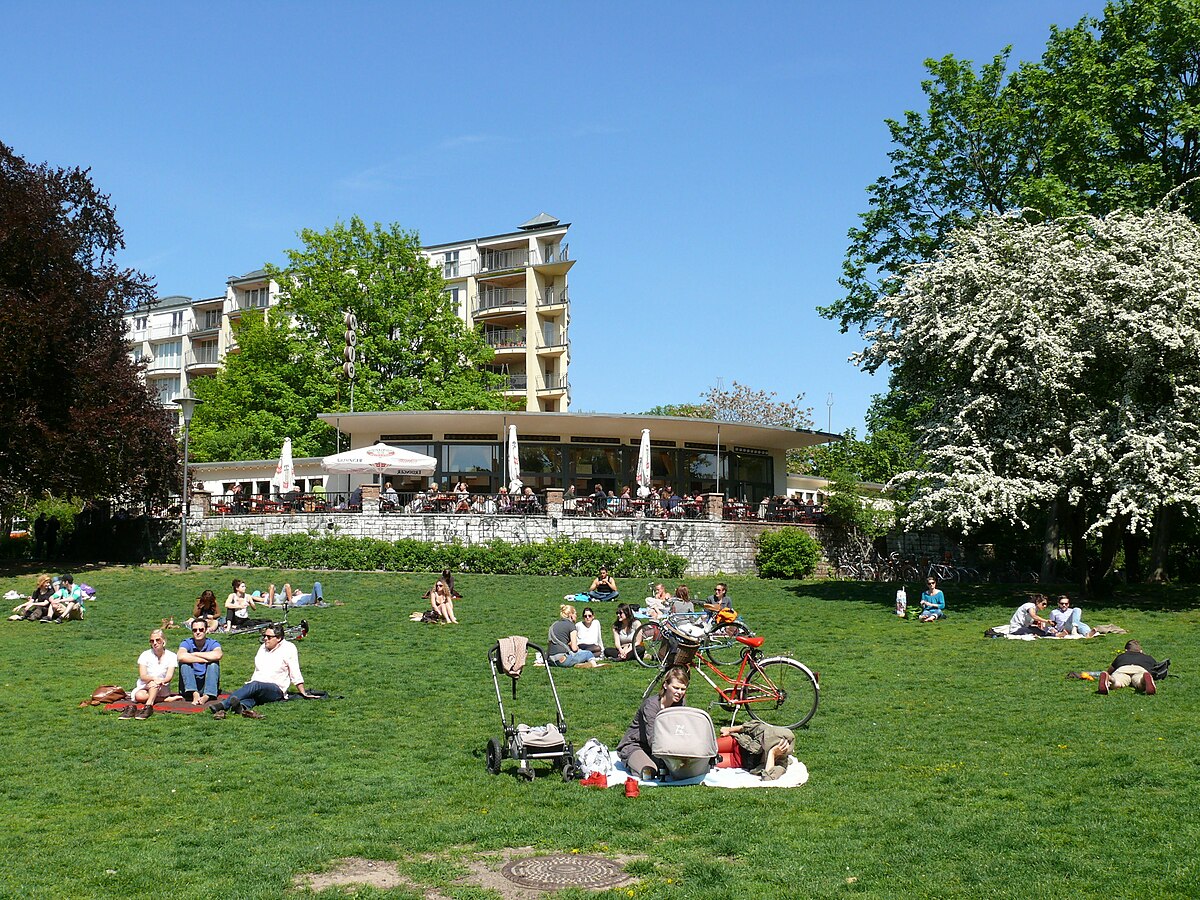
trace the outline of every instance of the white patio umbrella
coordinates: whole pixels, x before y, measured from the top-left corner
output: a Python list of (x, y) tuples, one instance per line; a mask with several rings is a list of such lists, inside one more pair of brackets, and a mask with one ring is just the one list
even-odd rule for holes
[(651, 469), (650, 430), (643, 428), (636, 471), (636, 481), (638, 485), (637, 493), (639, 498), (646, 499), (650, 493)]
[(372, 446), (339, 453), (322, 458), (322, 468), (332, 473), (359, 474), (394, 474), (408, 476), (430, 476), (436, 471), (437, 462), (435, 458), (394, 447), (379, 442)]
[(515, 495), (522, 490), (523, 484), (519, 477), (520, 465), (516, 426), (510, 424), (508, 433), (507, 452), (507, 463), (509, 483), (509, 495)]
[(295, 475), (293, 459), (292, 443), (290, 437), (286, 437), (284, 442), (275, 473), (270, 481), (274, 493), (281, 495), (288, 494), (296, 489)]

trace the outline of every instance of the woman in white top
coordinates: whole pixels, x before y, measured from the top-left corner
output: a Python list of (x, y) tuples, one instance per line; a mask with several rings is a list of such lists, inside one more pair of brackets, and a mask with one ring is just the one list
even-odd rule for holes
[(580, 649), (589, 651), (598, 657), (604, 654), (604, 650), (601, 625), (597, 620), (593, 610), (589, 607), (585, 607), (582, 614), (582, 621), (576, 623), (575, 628), (577, 636), (578, 645)]
[(617, 606), (616, 618), (612, 627), (613, 646), (606, 648), (603, 653), (607, 658), (619, 661), (633, 658), (634, 640), (634, 632), (638, 623), (633, 614), (633, 607), (628, 604), (622, 603)]

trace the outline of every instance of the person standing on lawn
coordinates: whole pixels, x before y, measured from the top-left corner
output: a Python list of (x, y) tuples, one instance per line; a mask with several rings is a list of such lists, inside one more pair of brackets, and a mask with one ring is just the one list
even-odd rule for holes
[(1101, 672), (1098, 681), (1098, 693), (1106, 695), (1112, 690), (1132, 686), (1148, 695), (1156, 694), (1156, 685), (1151, 670), (1158, 666), (1158, 662), (1151, 656), (1143, 652), (1140, 642), (1131, 639), (1125, 646), (1125, 650), (1115, 658), (1107, 671)]
[(251, 719), (261, 719), (265, 717), (254, 708), (259, 704), (286, 700), (289, 687), (294, 683), (300, 695), (306, 697), (314, 696), (306, 692), (295, 645), (284, 639), (282, 625), (274, 624), (264, 628), (261, 645), (255, 656), (254, 670), (251, 679), (225, 699), (210, 702), (208, 706), (215, 719), (224, 719), (228, 711), (234, 710)]
[(190, 626), (192, 636), (183, 640), (177, 652), (184, 696), (191, 699), (192, 705), (201, 706), (218, 697), (220, 668), (219, 662), (223, 656), (223, 651), (217, 640), (208, 638), (208, 625), (205, 618), (194, 618)]
[[(154, 702), (171, 694), (170, 686), (178, 663), (176, 654), (166, 649), (166, 643), (163, 630), (156, 629), (149, 634), (149, 649), (142, 652), (137, 661), (139, 675), (136, 686), (130, 697), (131, 702), (120, 715), (119, 719), (148, 719), (153, 712)], [(140, 710), (136, 709), (137, 702), (144, 703)]]

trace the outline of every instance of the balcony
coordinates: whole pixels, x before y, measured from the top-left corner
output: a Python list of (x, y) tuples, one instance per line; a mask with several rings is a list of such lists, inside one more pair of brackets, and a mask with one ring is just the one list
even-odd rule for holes
[(146, 370), (147, 375), (179, 374), (180, 370), (180, 366), (181, 360), (179, 356), (163, 356), (151, 359), (148, 363)]
[(220, 358), (215, 348), (199, 352), (193, 351), (186, 354), (185, 361), (185, 366), (188, 372), (197, 372), (205, 370), (216, 370), (220, 364)]
[(222, 314), (219, 309), (214, 315), (205, 314), (203, 318), (197, 318), (189, 332), (192, 337), (201, 336), (208, 334), (214, 334), (220, 331), (222, 323)]
[(554, 245), (540, 245), (532, 264), (544, 274), (550, 275), (565, 274), (574, 264), (570, 257), (568, 244), (558, 244)]
[(568, 305), (569, 301), (567, 287), (561, 288), (547, 288), (538, 300), (538, 308)]
[(477, 295), (473, 311), (476, 316), (485, 315), (503, 310), (510, 312), (517, 310), (524, 310), (527, 302), (527, 296), (524, 288), (504, 288), (494, 287), (481, 289)]
[(498, 389), (505, 393), (518, 392), (522, 394), (526, 393), (528, 386), (528, 376), (524, 373), (507, 375), (506, 382)]
[(520, 248), (493, 250), (482, 249), (479, 270), (480, 274), (487, 274), (524, 268), (530, 264), (530, 255), (528, 249)]
[(543, 344), (536, 349), (539, 355), (548, 357), (560, 355), (567, 350), (567, 338), (566, 329), (558, 328), (546, 328), (542, 334)]
[(476, 273), (477, 262), (474, 260), (452, 260), (441, 263), (442, 275), (444, 279), (449, 280), (467, 277)]
[(248, 309), (257, 310), (264, 310), (270, 305), (265, 297), (261, 299), (250, 299), (243, 297), (242, 298), (226, 299), (224, 307), (225, 314), (232, 318), (240, 317), (243, 311)]
[(493, 349), (497, 355), (513, 352), (523, 353), (527, 345), (526, 329), (491, 329), (484, 332), (484, 339)]
[(148, 330), (148, 339), (151, 341), (166, 339), (172, 337), (181, 336), (187, 332), (190, 326), (185, 321), (167, 323), (151, 326)]
[(565, 393), (569, 388), (567, 377), (562, 374), (546, 375), (544, 381), (544, 385), (538, 387), (538, 396)]

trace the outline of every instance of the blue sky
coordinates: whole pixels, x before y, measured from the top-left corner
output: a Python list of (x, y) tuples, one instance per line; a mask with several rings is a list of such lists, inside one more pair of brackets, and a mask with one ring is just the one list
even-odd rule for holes
[(793, 3), (212, 3), (21, 3), (2, 0), (0, 138), (29, 160), (91, 167), (96, 184), (111, 195), (129, 245), (123, 261), (154, 276), (161, 295), (216, 296), (229, 276), (281, 261), (302, 227), (321, 229), (353, 215), (415, 229), (428, 244), (508, 231), (543, 210), (572, 225), (572, 409), (637, 413), (659, 403), (691, 402), (719, 379), (807, 399), (818, 427), (860, 427), (871, 396), (886, 386), (846, 361), (861, 344), (813, 311), (836, 297), (847, 232), (865, 205), (865, 186), (888, 169), (886, 119), (920, 107), (924, 59), (949, 53), (981, 62), (1011, 43), (1014, 59), (1038, 58), (1052, 24), (1067, 26), (1103, 10), (1098, 0)]

